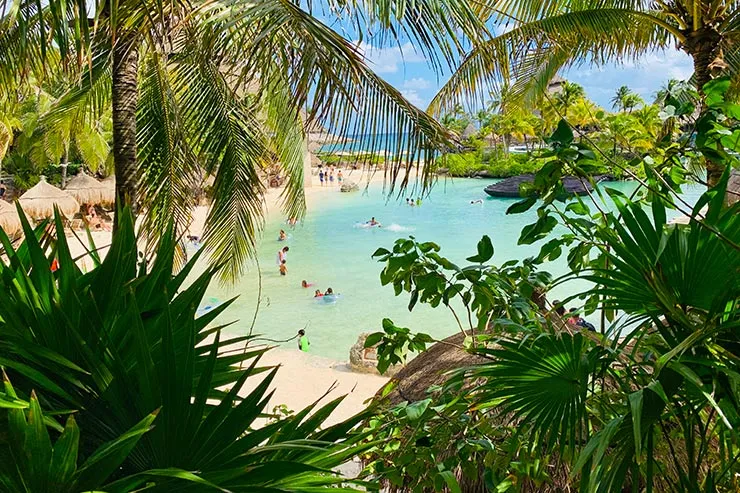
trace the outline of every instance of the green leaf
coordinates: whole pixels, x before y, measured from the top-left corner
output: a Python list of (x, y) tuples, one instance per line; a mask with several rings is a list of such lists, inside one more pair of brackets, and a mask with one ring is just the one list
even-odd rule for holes
[(376, 332), (368, 335), (365, 341), (364, 346), (366, 348), (372, 347), (379, 343), (383, 338), (386, 334), (382, 332)]
[(431, 399), (426, 399), (409, 404), (405, 409), (408, 419), (413, 423), (419, 420), (425, 412), (431, 403)]
[(517, 202), (513, 204), (506, 210), (506, 214), (516, 214), (523, 213), (529, 210), (536, 203), (537, 199), (536, 197), (530, 197), (523, 200)]
[(548, 213), (545, 213), (538, 219), (536, 223), (528, 225), (522, 228), (518, 242), (518, 245), (531, 244), (543, 238), (553, 230), (558, 223), (557, 219)]
[(451, 471), (443, 471), (439, 473), (447, 487), (451, 493), (463, 493), (458, 482), (454, 475)]
[(465, 259), (471, 262), (482, 263), (488, 262), (492, 258), (494, 254), (494, 249), (493, 245), (489, 236), (484, 235), (478, 243), (477, 246), (477, 255), (469, 257)]

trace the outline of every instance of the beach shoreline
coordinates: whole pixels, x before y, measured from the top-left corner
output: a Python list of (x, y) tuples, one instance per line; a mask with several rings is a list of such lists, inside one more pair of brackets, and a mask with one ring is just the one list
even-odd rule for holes
[[(318, 401), (320, 406), (342, 396), (346, 396), (327, 421), (326, 425), (338, 423), (363, 410), (367, 403), (390, 379), (386, 377), (352, 371), (347, 361), (336, 360), (300, 351), (297, 347), (293, 350), (285, 347), (272, 347), (261, 356), (258, 366), (279, 367), (270, 389), (273, 393), (265, 410), (269, 413), (281, 409), (297, 412)], [(317, 174), (312, 174), (312, 187), (305, 188), (306, 205), (308, 213), (321, 207), (323, 202), (334, 193), (341, 193), (337, 180), (331, 185), (321, 186)], [(92, 269), (92, 262), (84, 256), (90, 247), (87, 241), (87, 234), (70, 234), (66, 236), (71, 252), (83, 270)], [(357, 183), (360, 188), (370, 184), (384, 183), (384, 173), (380, 171), (343, 170), (345, 183), (351, 181)], [(283, 214), (281, 200), (282, 188), (268, 188), (265, 192), (265, 220), (269, 221)], [(192, 221), (187, 234), (201, 237), (208, 212), (208, 206), (199, 206), (194, 209)], [(111, 242), (111, 231), (95, 231), (90, 233), (100, 255), (105, 255)], [(244, 396), (261, 383), (266, 373), (248, 379), (239, 393)], [(244, 350), (242, 346), (229, 349), (233, 351)], [(347, 355), (350, 349), (346, 347)]]

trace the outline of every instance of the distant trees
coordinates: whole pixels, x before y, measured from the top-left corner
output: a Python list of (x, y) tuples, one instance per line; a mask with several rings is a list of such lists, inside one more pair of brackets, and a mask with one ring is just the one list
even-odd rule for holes
[[(460, 135), (473, 122), (479, 131), (467, 141), (468, 147), (485, 148), (487, 156), (503, 161), (507, 159), (513, 145), (523, 145), (529, 153), (543, 143), (545, 137), (553, 132), (562, 117), (574, 128), (579, 139), (588, 139), (610, 154), (609, 159), (617, 159), (623, 167), (633, 158), (653, 149), (662, 132), (675, 131), (670, 125), (664, 128), (663, 121), (670, 116), (669, 100), (675, 104), (675, 98), (688, 101), (692, 98), (688, 84), (672, 80), (658, 93), (655, 104), (646, 104), (642, 97), (625, 85), (618, 88), (611, 100), (615, 112), (609, 113), (588, 98), (583, 87), (575, 83), (565, 81), (559, 90), (544, 98), (536, 105), (523, 106), (509, 85), (502, 85), (493, 93), (483, 109), (468, 113), (458, 104), (440, 118), (443, 125)], [(608, 171), (620, 174), (620, 169)], [(605, 163), (605, 167), (609, 167), (612, 163)]]

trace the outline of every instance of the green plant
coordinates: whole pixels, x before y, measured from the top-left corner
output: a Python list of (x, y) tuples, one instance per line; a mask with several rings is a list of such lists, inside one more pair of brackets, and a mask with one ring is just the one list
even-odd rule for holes
[[(443, 387), (429, 389), (429, 397), (383, 410), (368, 422), (372, 435), (389, 444), (373, 448), (367, 473), (398, 487), (429, 491), (483, 487), (493, 491), (561, 491), (568, 488), (595, 492), (642, 491), (731, 492), (739, 488), (740, 364), (740, 283), (740, 205), (725, 205), (730, 170), (736, 163), (738, 107), (724, 100), (729, 81), (717, 80), (704, 86), (706, 108), (697, 119), (695, 140), (664, 140), (653, 158), (643, 160), (646, 177), (630, 197), (608, 188), (596, 190), (588, 199), (564, 200), (560, 192), (564, 175), (586, 176), (593, 163), (593, 150), (577, 139), (564, 121), (549, 139), (551, 161), (538, 172), (526, 198), (510, 207), (509, 213), (521, 213), (537, 205), (537, 220), (521, 229), (520, 244), (543, 242), (538, 256), (523, 263), (533, 269), (567, 252), (568, 272), (544, 288), (578, 279), (591, 282), (559, 304), (578, 303), (585, 314), (601, 313), (601, 334), (554, 315), (542, 302), (537, 313), (512, 311), (525, 319), (510, 319), (508, 309), (517, 302), (500, 296), (512, 273), (498, 271), (497, 283), (474, 281), (475, 296), (493, 303), (481, 311), (468, 312), (476, 326), (475, 342), (465, 348), (486, 359), (472, 367), (453, 370)], [(427, 291), (438, 292), (443, 270), (400, 239), (393, 252), (378, 252), (387, 263), (380, 277), (384, 284), (391, 280), (397, 293), (410, 292), (411, 300), (439, 304), (438, 297), (421, 295)], [(726, 169), (718, 183), (687, 210), (679, 192), (687, 176), (683, 166), (686, 158), (704, 152)], [(473, 299), (464, 287), (444, 297), (445, 306), (467, 305)], [(460, 483), (450, 486), (439, 482), (431, 464), (439, 463)], [(485, 237), (471, 261), (489, 262), (492, 252)], [(689, 214), (689, 224), (669, 224), (667, 210), (676, 209)], [(459, 269), (460, 274), (480, 270), (471, 266)], [(455, 273), (457, 267), (439, 265)]]
[[(81, 464), (90, 463), (101, 444), (117, 442), (131, 430), (146, 431), (114, 469), (96, 468), (95, 481), (85, 482), (87, 489), (107, 488), (111, 491), (128, 491), (146, 485), (154, 491), (201, 491), (206, 483), (231, 491), (304, 491), (338, 485), (344, 481), (330, 471), (359, 451), (350, 432), (360, 417), (322, 430), (320, 426), (342, 399), (308, 408), (260, 427), (259, 420), (267, 415), (268, 389), (277, 370), (257, 366), (264, 349), (247, 347), (237, 352), (224, 351), (228, 345), (249, 343), (250, 336), (222, 336), (223, 325), (214, 322), (233, 299), (199, 317), (195, 315), (207, 287), (219, 267), (210, 267), (186, 285), (185, 280), (192, 274), (197, 255), (179, 271), (174, 268), (175, 244), (172, 227), (164, 233), (148, 272), (138, 272), (136, 239), (131, 211), (123, 211), (117, 233), (104, 260), (91, 253), (95, 268), (83, 274), (70, 254), (61, 218), (57, 217), (50, 237), (44, 224), (33, 231), (22, 214), (25, 240), (16, 248), (1, 230), (0, 236), (6, 260), (0, 264), (0, 284), (4, 298), (0, 311), (0, 362), (13, 382), (19, 400), (30, 401), (35, 390), (40, 407), (47, 409), (51, 436), (56, 436), (61, 427), (53, 424), (56, 415), (74, 413), (74, 421), (81, 430), (78, 452)], [(13, 444), (9, 435), (0, 435), (0, 452), (5, 458)], [(246, 380), (262, 378), (250, 392), (242, 392)], [(151, 430), (135, 428), (143, 419), (150, 419)], [(59, 267), (54, 273), (49, 268), (55, 258)], [(56, 445), (67, 442), (59, 435)]]

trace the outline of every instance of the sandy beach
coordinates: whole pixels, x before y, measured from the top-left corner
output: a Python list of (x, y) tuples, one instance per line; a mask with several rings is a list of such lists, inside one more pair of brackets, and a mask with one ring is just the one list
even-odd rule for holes
[[(385, 377), (352, 372), (346, 362), (336, 361), (296, 350), (279, 348), (269, 350), (260, 361), (260, 366), (280, 366), (272, 385), (273, 395), (268, 405), (268, 411), (272, 411), (274, 407), (284, 405), (290, 410), (298, 411), (322, 398), (322, 404), (340, 396), (346, 395), (344, 400), (329, 419), (327, 424), (337, 423), (362, 410), (366, 402), (389, 380)], [(333, 193), (340, 193), (339, 184), (321, 186), (317, 175), (312, 175), (312, 186), (305, 189), (306, 203), (308, 211), (320, 206), (322, 199)], [(383, 183), (383, 171), (365, 172), (359, 170), (343, 170), (344, 182), (356, 182), (361, 188), (369, 183)], [(73, 256), (82, 257), (79, 262), (83, 270), (91, 267), (93, 263), (83, 258), (88, 246), (86, 235), (78, 233), (79, 241), (72, 233), (67, 236)], [(265, 194), (265, 217), (281, 214), (281, 188), (269, 188)], [(202, 206), (193, 210), (193, 221), (189, 229), (190, 234), (202, 236), (203, 227), (208, 211), (208, 207)], [(104, 256), (111, 239), (111, 232), (100, 231), (92, 233), (93, 240), (100, 253)], [(262, 381), (262, 374), (250, 379), (240, 393), (245, 395)]]

